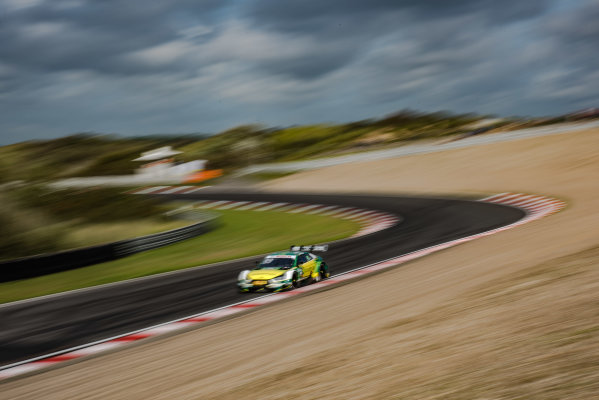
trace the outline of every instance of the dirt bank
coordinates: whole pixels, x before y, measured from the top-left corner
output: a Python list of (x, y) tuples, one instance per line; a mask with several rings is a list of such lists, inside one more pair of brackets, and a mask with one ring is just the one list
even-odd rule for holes
[(1, 385), (2, 398), (13, 399), (290, 399), (520, 399), (592, 399), (599, 391), (599, 199), (599, 129), (383, 161), (341, 166), (294, 175), (265, 185), (268, 189), (367, 192), (447, 194), (456, 193), (477, 194), (518, 191), (556, 196), (570, 203), (568, 208), (557, 215), (505, 232), (452, 248), (356, 283), (270, 307), (219, 324)]

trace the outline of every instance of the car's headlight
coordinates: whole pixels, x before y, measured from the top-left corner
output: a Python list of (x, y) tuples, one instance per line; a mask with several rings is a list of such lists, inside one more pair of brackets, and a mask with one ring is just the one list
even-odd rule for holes
[(283, 275), (273, 278), (268, 281), (271, 283), (279, 283), (279, 282), (287, 280), (287, 279), (284, 273)]
[(247, 271), (241, 271), (238, 276), (238, 281), (251, 281), (252, 279), (248, 277), (248, 275), (250, 271), (246, 270)]

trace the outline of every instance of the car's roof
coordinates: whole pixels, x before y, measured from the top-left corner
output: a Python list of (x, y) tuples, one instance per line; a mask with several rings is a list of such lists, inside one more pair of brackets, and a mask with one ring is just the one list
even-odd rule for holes
[(280, 255), (293, 256), (297, 256), (305, 252), (287, 251), (281, 251), (279, 252), (270, 253), (269, 255)]

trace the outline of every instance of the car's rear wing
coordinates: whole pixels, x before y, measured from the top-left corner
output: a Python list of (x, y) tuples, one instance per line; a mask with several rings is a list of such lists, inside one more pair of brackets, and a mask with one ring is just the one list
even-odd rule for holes
[(311, 251), (320, 252), (324, 252), (328, 251), (328, 245), (293, 245), (290, 247), (290, 251), (298, 251), (313, 252)]

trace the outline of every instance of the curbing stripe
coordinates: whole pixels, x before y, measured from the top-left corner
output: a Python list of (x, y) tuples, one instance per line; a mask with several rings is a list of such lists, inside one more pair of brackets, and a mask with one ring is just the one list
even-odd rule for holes
[(310, 210), (305, 214), (319, 214), (326, 215), (325, 213), (337, 207), (338, 206), (324, 206), (317, 209), (314, 209)]
[(315, 204), (310, 204), (312, 205), (307, 205), (302, 207), (296, 208), (292, 210), (288, 211), (291, 213), (303, 213), (307, 211), (311, 210), (317, 207), (321, 207), (323, 205)]
[(179, 193), (182, 189), (182, 187), (175, 186), (161, 192), (159, 193), (164, 194), (168, 194)]
[(198, 187), (190, 190), (185, 193), (191, 193), (199, 191), (206, 188), (208, 188), (211, 186), (205, 186), (201, 187)]
[(249, 202), (249, 204), (238, 208), (237, 210), (249, 210), (262, 206), (269, 204), (271, 204), (267, 202)]
[(229, 202), (229, 203), (218, 207), (215, 209), (220, 210), (233, 209), (240, 206), (244, 205), (244, 202)]
[(261, 207), (257, 209), (254, 209), (254, 211), (260, 211), (275, 210), (288, 205), (290, 204), (286, 202), (281, 202), (279, 203), (275, 203), (265, 206)]

